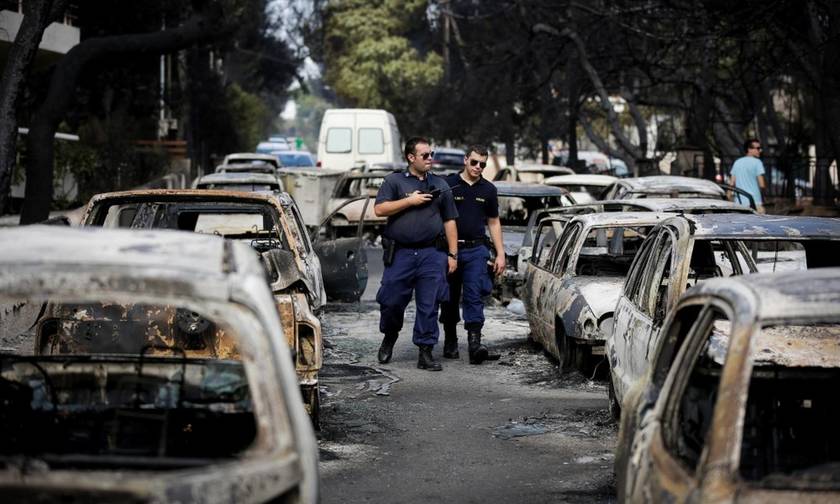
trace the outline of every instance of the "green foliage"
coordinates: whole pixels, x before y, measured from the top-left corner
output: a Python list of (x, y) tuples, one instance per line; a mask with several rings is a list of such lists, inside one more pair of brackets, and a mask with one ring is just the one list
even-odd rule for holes
[(331, 85), (339, 99), (349, 105), (370, 108), (384, 108), (396, 114), (400, 125), (412, 127), (417, 124), (415, 118), (427, 103), (432, 92), (442, 79), (444, 71), (442, 57), (431, 51), (422, 54), (408, 37), (418, 25), (426, 23), (426, 2), (418, 1), (401, 2), (386, 0), (371, 2), (359, 0), (346, 0), (329, 4), (324, 15), (324, 56), (326, 69), (325, 80)]
[(237, 84), (229, 85), (225, 92), (229, 117), (233, 131), (236, 136), (237, 150), (251, 151), (255, 149), (258, 142), (267, 136), (271, 119), (270, 113), (264, 102), (259, 96), (246, 92)]

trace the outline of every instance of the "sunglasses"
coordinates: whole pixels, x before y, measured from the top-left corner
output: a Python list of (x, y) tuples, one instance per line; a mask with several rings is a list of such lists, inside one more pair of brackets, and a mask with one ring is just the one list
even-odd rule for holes
[(420, 157), (424, 160), (435, 157), (434, 156), (434, 151), (429, 151), (431, 152), (426, 152), (422, 154), (415, 154), (415, 156), (419, 156)]
[(483, 161), (479, 161), (475, 159), (470, 159), (470, 166), (476, 167), (474, 166), (478, 165), (482, 169), (486, 168), (487, 164), (487, 162)]

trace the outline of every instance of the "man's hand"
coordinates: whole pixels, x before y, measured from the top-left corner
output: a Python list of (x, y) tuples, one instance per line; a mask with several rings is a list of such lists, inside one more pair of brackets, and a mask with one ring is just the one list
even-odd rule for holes
[(413, 206), (416, 206), (424, 204), (432, 200), (432, 195), (428, 193), (422, 193), (419, 191), (415, 191), (407, 197), (408, 202)]
[(505, 257), (504, 254), (497, 254), (494, 262), (493, 269), (496, 276), (500, 276), (504, 272), (506, 265)]
[(448, 274), (451, 274), (455, 272), (457, 268), (457, 260), (451, 257), (448, 257)]

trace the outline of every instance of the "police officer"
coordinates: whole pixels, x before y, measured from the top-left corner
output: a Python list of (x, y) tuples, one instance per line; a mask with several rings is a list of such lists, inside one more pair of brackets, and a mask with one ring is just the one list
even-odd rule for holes
[(492, 279), (488, 271), (487, 264), (490, 255), (485, 234), (485, 224), (489, 230), (496, 256), (492, 266), (494, 274), (504, 273), (505, 260), (496, 186), (482, 177), (482, 171), (487, 165), (488, 149), (481, 145), (473, 145), (468, 148), (463, 171), (449, 176), (445, 179), (450, 186), (458, 212), (457, 224), (458, 238), (458, 260), (457, 271), (449, 276), (450, 298), (442, 306), (440, 319), (444, 326), (444, 358), (459, 359), (456, 326), (459, 321), (459, 301), (463, 293), (463, 318), (468, 337), (469, 363), (480, 364), (489, 356), (488, 350), (481, 342), (484, 318), (482, 298), (492, 292)]
[[(415, 136), (406, 142), (404, 154), (409, 166), (405, 171), (391, 174), (385, 178), (377, 194), (374, 210), (376, 216), (388, 216), (383, 236), (384, 259), (386, 264), (377, 298), (380, 308), (380, 330), (384, 336), (378, 355), (379, 363), (386, 363), (390, 361), (395, 343), (403, 324), (404, 312), (414, 292), (416, 307), (413, 341), (419, 348), (418, 368), (439, 372), (443, 367), (432, 357), (432, 348), (437, 343), (439, 334), (437, 319), (439, 304), (448, 297), (447, 273), (455, 272), (457, 261), (457, 232), (455, 220), (457, 213), (451, 192), (444, 179), (430, 173), (433, 154), (429, 140)], [(394, 253), (388, 254), (392, 245)]]

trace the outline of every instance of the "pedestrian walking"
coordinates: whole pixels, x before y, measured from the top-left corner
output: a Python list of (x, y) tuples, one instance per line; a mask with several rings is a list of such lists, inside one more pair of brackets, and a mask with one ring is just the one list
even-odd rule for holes
[[(758, 213), (765, 213), (761, 191), (766, 187), (764, 175), (765, 175), (765, 170), (760, 157), (762, 150), (761, 144), (759, 140), (753, 138), (746, 141), (744, 145), (745, 155), (735, 161), (732, 167), (730, 181), (731, 185), (748, 193), (752, 196)], [(740, 204), (746, 206), (750, 204), (747, 198), (741, 195), (736, 193), (736, 201)]]
[(457, 231), (454, 219), (458, 216), (451, 192), (444, 179), (430, 172), (433, 154), (429, 141), (421, 137), (413, 137), (406, 142), (404, 152), (408, 166), (406, 170), (388, 175), (384, 180), (377, 194), (374, 211), (377, 216), (388, 216), (383, 236), (383, 261), (385, 266), (377, 300), (380, 305), (380, 330), (384, 335), (378, 354), (378, 361), (384, 364), (391, 360), (394, 345), (403, 326), (404, 312), (414, 293), (416, 306), (416, 314), (413, 332), (413, 343), (419, 347), (418, 368), (434, 371), (442, 370), (442, 365), (432, 356), (432, 350), (439, 337), (437, 318), (440, 303), (448, 297), (447, 273), (455, 272), (457, 264)]
[(488, 149), (480, 144), (468, 147), (463, 170), (446, 178), (452, 192), (458, 212), (456, 221), (458, 234), (458, 259), (457, 270), (449, 276), (450, 299), (442, 305), (440, 320), (444, 328), (444, 358), (459, 359), (456, 326), (460, 320), (459, 307), (463, 312), (464, 326), (467, 332), (469, 363), (480, 364), (489, 357), (488, 349), (481, 343), (483, 323), (485, 319), (483, 298), (492, 292), (493, 282), (488, 267), (488, 261), (491, 256), (484, 227), (489, 229), (490, 237), (495, 253), (495, 259), (492, 264), (492, 272), (497, 275), (503, 274), (505, 267), (505, 259), (499, 215), (497, 190), (494, 184), (483, 177), (482, 173), (487, 164)]

